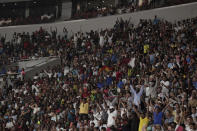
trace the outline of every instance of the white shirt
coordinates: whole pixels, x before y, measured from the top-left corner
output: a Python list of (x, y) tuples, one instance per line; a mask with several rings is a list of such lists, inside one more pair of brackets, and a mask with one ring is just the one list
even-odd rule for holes
[[(170, 85), (169, 81), (161, 81), (161, 84), (164, 84), (160, 86), (162, 86), (162, 91), (161, 91), (163, 95), (167, 95), (168, 97), (169, 90), (170, 89), (166, 88), (166, 85), (168, 87)], [(165, 85), (165, 86), (164, 87), (164, 85)]]
[(93, 114), (96, 119), (101, 120), (102, 112), (97, 112)]
[(135, 57), (133, 58), (131, 58), (130, 63), (129, 61), (128, 65), (133, 68), (135, 67)]
[(108, 36), (108, 43), (111, 44), (112, 44), (113, 34), (110, 38), (110, 36)]
[(103, 37), (101, 34), (99, 43), (102, 48), (104, 44), (104, 35)]
[(97, 70), (94, 70), (93, 73), (94, 76), (97, 76), (98, 74)]
[(191, 115), (193, 119), (194, 123), (197, 123), (197, 111), (196, 113)]
[(32, 85), (32, 90), (34, 90), (35, 89), (37, 93), (39, 92), (38, 87), (36, 85)]
[(59, 131), (60, 131), (60, 127), (56, 127), (56, 130)]
[(197, 111), (196, 113), (191, 115), (193, 119), (194, 118), (197, 117)]
[(117, 116), (117, 111), (115, 110), (111, 113), (110, 113), (109, 109), (107, 113), (108, 113), (107, 127), (115, 126), (116, 122), (115, 124), (115, 120)]
[(127, 115), (127, 110), (128, 109), (124, 108), (119, 109), (121, 110), (121, 116), (122, 118), (124, 113), (125, 114)]
[(90, 121), (90, 126), (93, 122), (95, 125), (94, 127), (99, 127), (99, 121), (95, 119), (92, 121)]
[(54, 117), (51, 117), (51, 120), (56, 122), (57, 121), (56, 116), (52, 116)]
[(146, 95), (147, 97), (152, 96), (150, 97), (155, 98), (157, 95), (156, 90), (158, 82), (158, 79), (156, 79), (156, 82), (154, 86), (153, 85), (152, 86), (150, 82), (149, 86), (150, 85), (149, 87), (146, 87), (145, 91), (146, 93)]
[(103, 127), (107, 129), (107, 125), (105, 124), (101, 125), (99, 128), (101, 131), (102, 127)]
[(186, 131), (195, 131), (189, 127), (189, 125), (184, 126), (186, 127), (186, 129), (185, 127)]
[(8, 129), (13, 127), (14, 126), (13, 122), (7, 122), (6, 124), (6, 128), (8, 128)]
[(112, 76), (115, 77), (116, 77), (116, 72), (113, 72)]
[(38, 76), (34, 76), (34, 78), (36, 81), (39, 77)]
[(39, 111), (40, 111), (40, 108), (39, 107), (35, 107), (33, 110), (34, 115), (35, 114)]
[(48, 73), (49, 78), (51, 78), (52, 77), (52, 73)]
[(77, 35), (74, 35), (74, 43), (77, 43), (78, 38)]
[(64, 69), (64, 75), (67, 75), (69, 73), (69, 69), (70, 68), (66, 67)]
[(131, 84), (130, 87), (130, 92), (133, 94), (134, 98), (133, 102), (136, 106), (140, 106), (138, 105), (142, 102), (141, 101), (140, 99), (143, 92), (144, 87), (143, 85), (138, 93), (136, 93), (136, 92), (133, 88)]
[(21, 37), (18, 37), (17, 42), (17, 44), (20, 44), (21, 42)]
[(153, 89), (151, 88), (153, 87), (146, 87), (145, 91), (146, 93), (146, 95), (147, 97), (151, 95)]

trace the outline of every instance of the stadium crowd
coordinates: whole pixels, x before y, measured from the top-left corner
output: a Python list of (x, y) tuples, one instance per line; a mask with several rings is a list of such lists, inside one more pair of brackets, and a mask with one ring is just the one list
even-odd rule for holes
[(0, 129), (3, 131), (21, 131), (25, 130), (34, 131), (43, 131), (47, 130), (54, 131), (77, 131), (144, 131), (196, 131), (197, 127), (197, 63), (197, 17), (190, 19), (180, 21), (176, 23), (171, 23), (156, 17), (154, 20), (141, 20), (136, 28), (133, 26), (129, 19), (125, 21), (120, 18), (116, 21), (115, 28), (97, 31), (92, 31), (85, 33), (79, 32), (75, 34), (69, 39), (68, 32), (64, 29), (65, 33), (63, 37), (57, 35), (57, 31), (48, 32), (41, 28), (32, 34), (27, 33), (19, 34), (15, 33), (11, 42), (8, 45), (1, 41), (2, 50), (0, 55), (6, 57), (6, 59), (13, 57), (20, 58), (51, 56), (59, 56), (61, 59), (61, 64), (54, 67), (47, 67), (46, 70), (37, 73), (33, 80), (26, 80), (20, 79), (13, 81), (5, 77), (1, 83), (0, 92)]

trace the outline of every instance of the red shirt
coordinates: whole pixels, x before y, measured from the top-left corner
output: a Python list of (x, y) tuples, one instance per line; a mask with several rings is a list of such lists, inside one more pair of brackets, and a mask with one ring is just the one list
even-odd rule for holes
[(24, 76), (25, 75), (25, 71), (24, 70), (20, 73)]
[(119, 80), (122, 75), (122, 73), (120, 72), (116, 72), (116, 81), (120, 81)]
[(27, 49), (29, 45), (29, 43), (28, 42), (24, 42), (24, 48)]
[(130, 60), (129, 58), (125, 58), (121, 61), (120, 65), (128, 64)]
[(85, 91), (84, 93), (83, 91), (82, 97), (85, 98), (89, 97), (90, 93), (89, 95), (89, 92)]

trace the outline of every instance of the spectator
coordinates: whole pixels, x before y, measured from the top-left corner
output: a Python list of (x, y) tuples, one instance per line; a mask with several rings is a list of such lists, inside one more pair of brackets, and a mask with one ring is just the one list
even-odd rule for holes
[[(176, 25), (159, 19), (155, 24), (153, 20), (141, 20), (137, 27), (133, 27), (129, 20), (119, 19), (114, 28), (100, 31), (92, 31), (85, 33), (80, 32), (73, 35), (72, 37), (58, 36), (56, 29), (48, 32), (42, 28), (36, 31), (31, 35), (25, 32), (20, 34), (14, 33), (13, 40), (6, 44), (2, 41), (3, 51), (0, 59), (7, 65), (6, 61), (13, 57), (17, 60), (45, 57), (55, 56), (61, 58), (61, 64), (54, 66), (47, 67), (43, 70), (35, 75), (32, 80), (20, 79), (10, 79), (8, 74), (13, 72), (13, 68), (9, 70), (1, 83), (0, 90), (0, 129), (7, 130), (80, 130), (117, 130), (130, 131), (159, 130), (167, 131), (196, 130), (196, 92), (195, 83), (197, 74), (196, 67), (196, 52), (194, 49), (197, 38), (195, 35), (197, 17), (187, 22), (181, 21)], [(15, 69), (23, 74), (27, 75), (26, 69)]]

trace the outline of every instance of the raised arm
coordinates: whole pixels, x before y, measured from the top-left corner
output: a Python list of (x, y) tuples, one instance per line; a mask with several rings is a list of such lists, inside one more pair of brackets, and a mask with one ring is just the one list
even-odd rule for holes
[(184, 118), (185, 114), (185, 112), (183, 108), (181, 106), (181, 117), (178, 121), (177, 124), (180, 125)]
[(140, 114), (137, 109), (136, 106), (132, 106), (134, 107), (134, 110), (140, 120), (140, 116), (141, 118)]
[(167, 104), (162, 110), (163, 114), (164, 113), (166, 109), (167, 109), (170, 104), (171, 103), (167, 103)]
[(126, 108), (126, 106), (123, 101), (122, 99), (119, 99), (118, 103), (119, 102), (118, 106), (119, 104), (119, 109), (121, 104), (123, 108)]
[(49, 73), (45, 70), (44, 69), (44, 73), (48, 75), (49, 77)]
[(156, 82), (154, 87), (152, 88), (156, 89), (158, 85), (158, 77), (156, 77)]
[(130, 92), (134, 94), (136, 94), (136, 91), (134, 90), (132, 85), (130, 85)]
[(141, 86), (141, 88), (139, 94), (141, 96), (143, 92), (144, 88), (144, 86)]

